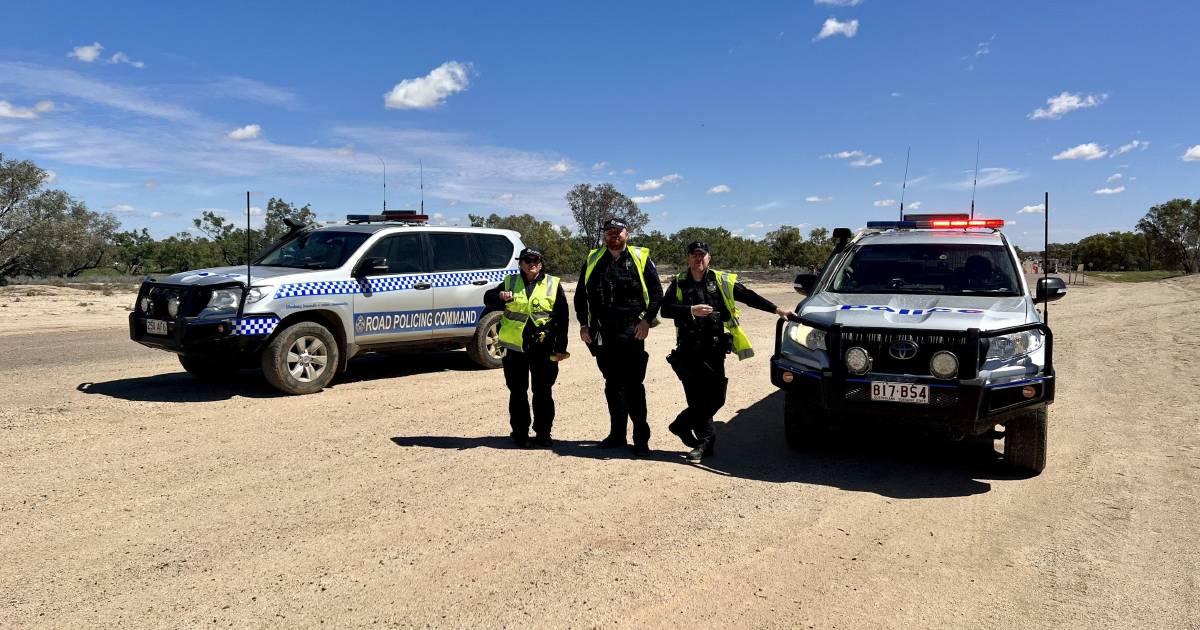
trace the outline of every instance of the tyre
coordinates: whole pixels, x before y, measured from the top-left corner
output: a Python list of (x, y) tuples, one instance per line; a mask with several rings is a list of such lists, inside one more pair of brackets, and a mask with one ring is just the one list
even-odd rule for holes
[(503, 311), (493, 311), (484, 315), (477, 325), (475, 332), (466, 349), (469, 358), (477, 364), (485, 368), (492, 369), (501, 368), (506, 349), (499, 344), (499, 332), (500, 322), (503, 315)]
[(189, 356), (179, 355), (178, 358), (183, 368), (196, 379), (208, 382), (217, 382), (230, 380), (237, 374), (239, 367), (237, 360), (226, 360), (222, 358)]
[(802, 451), (811, 450), (819, 446), (825, 441), (828, 428), (824, 412), (816, 406), (803, 399), (799, 392), (789, 388), (785, 393), (784, 420), (785, 437), (788, 447), (794, 451)]
[(1004, 458), (1007, 465), (1016, 470), (1038, 474), (1044, 470), (1047, 457), (1048, 410), (1045, 406), (1041, 406), (1006, 423), (1004, 435)]
[(261, 363), (263, 372), (268, 382), (275, 388), (288, 394), (299, 395), (319, 392), (333, 380), (340, 358), (340, 350), (332, 333), (323, 325), (313, 322), (299, 322), (288, 327), (276, 335), (262, 352)]

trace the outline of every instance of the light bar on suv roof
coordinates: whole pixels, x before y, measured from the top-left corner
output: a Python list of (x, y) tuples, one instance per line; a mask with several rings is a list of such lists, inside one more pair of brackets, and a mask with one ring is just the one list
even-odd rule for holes
[(915, 220), (895, 221), (870, 221), (865, 225), (869, 229), (953, 229), (976, 228), (1001, 228), (1006, 224), (1004, 219), (979, 219), (955, 218), (953, 219)]

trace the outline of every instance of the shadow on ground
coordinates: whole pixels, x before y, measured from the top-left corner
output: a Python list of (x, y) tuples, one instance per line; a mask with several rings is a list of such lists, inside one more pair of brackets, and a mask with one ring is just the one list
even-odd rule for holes
[[(197, 380), (185, 372), (180, 372), (99, 382), (85, 382), (78, 385), (77, 390), (84, 393), (104, 395), (124, 400), (144, 402), (207, 402), (225, 400), (238, 396), (253, 398), (269, 398), (286, 395), (270, 387), (260, 370), (242, 370), (232, 374), (227, 381), (215, 382)], [(482, 369), (468, 359), (466, 351), (420, 354), (395, 354), (373, 353), (357, 357), (350, 362), (349, 371), (337, 376), (328, 388), (333, 389), (343, 384), (445, 371), (462, 371)]]
[[(869, 433), (854, 428), (840, 433), (828, 445), (812, 453), (793, 453), (785, 446), (782, 429), (782, 392), (777, 392), (736, 413), (730, 421), (718, 424), (717, 455), (705, 458), (699, 467), (716, 474), (763, 482), (814, 484), (902, 499), (968, 496), (988, 492), (992, 486), (987, 480), (1022, 478), (1006, 470), (996, 450), (897, 430), (891, 434)], [(641, 459), (677, 465), (691, 465), (682, 458), (687, 449), (661, 423), (652, 423), (655, 429), (650, 455), (636, 456), (626, 449), (599, 449), (594, 441), (555, 441), (552, 451), (558, 456), (603, 459)], [(398, 446), (461, 450), (475, 448), (516, 449), (509, 436), (461, 437), (437, 436), (398, 436), (390, 439)]]

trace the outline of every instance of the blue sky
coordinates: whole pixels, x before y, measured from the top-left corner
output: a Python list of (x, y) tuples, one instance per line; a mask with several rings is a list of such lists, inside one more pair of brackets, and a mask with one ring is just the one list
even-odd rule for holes
[(890, 2), (883, 0), (809, 0), (771, 3), (483, 3), (453, 6), (352, 2), (313, 7), (299, 3), (87, 4), (52, 2), (24, 3), (0, 45), (0, 151), (8, 158), (31, 159), (54, 172), (54, 182), (98, 210), (113, 211), (128, 228), (148, 227), (158, 237), (184, 229), (205, 208), (237, 213), (250, 189), (257, 208), (271, 195), (313, 206), (323, 220), (380, 207), (385, 160), (390, 208), (417, 206), (417, 161), (424, 162), (426, 209), (442, 223), (464, 222), (467, 214), (525, 212), (570, 225), (564, 194), (574, 183), (611, 181), (652, 215), (651, 228), (669, 232), (690, 225), (722, 225), (740, 234), (760, 236), (780, 225), (849, 226), (896, 216), (907, 147), (913, 147), (905, 203), (922, 211), (966, 211), (977, 142), (981, 145), (978, 215), (1013, 220), (1007, 231), (1024, 247), (1041, 243), (1041, 193), (1051, 192), (1052, 241), (1070, 241), (1101, 230), (1130, 229), (1152, 204), (1200, 194), (1200, 57), (1194, 36), (1200, 5), (1177, 2)]

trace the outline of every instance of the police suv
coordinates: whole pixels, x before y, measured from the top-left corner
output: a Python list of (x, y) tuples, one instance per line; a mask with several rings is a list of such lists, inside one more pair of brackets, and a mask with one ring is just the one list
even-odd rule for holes
[(292, 230), (247, 267), (226, 267), (185, 272), (142, 282), (129, 323), (131, 338), (140, 344), (177, 353), (184, 370), (205, 381), (229, 376), (241, 368), (260, 365), (270, 385), (291, 395), (319, 392), (360, 352), (465, 348), (471, 360), (487, 368), (499, 367), (504, 351), (497, 342), (500, 312), (484, 312), (483, 293), (516, 271), (515, 255), (523, 246), (519, 233), (507, 230), (427, 226), (427, 217), (408, 210), (377, 215), (349, 215), (345, 223), (317, 226), (288, 222)]
[(836, 246), (820, 275), (802, 274), (796, 277), (796, 290), (806, 296), (797, 307), (798, 317), (779, 326), (771, 369), (772, 382), (785, 391), (785, 436), (790, 447), (800, 450), (814, 445), (832, 425), (852, 416), (874, 416), (909, 427), (933, 428), (955, 439), (977, 440), (984, 445), (1003, 435), (1005, 461), (1015, 468), (1039, 474), (1046, 464), (1047, 407), (1054, 399), (1053, 336), (1035, 305), (1063, 298), (1067, 287), (1060, 278), (1039, 279), (1032, 298), (1015, 251), (1000, 230), (1004, 220), (971, 219), (966, 215), (906, 215), (902, 221), (868, 222), (866, 229), (853, 236), (845, 227), (834, 231)]

